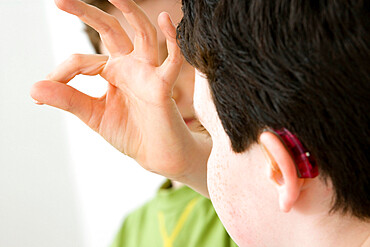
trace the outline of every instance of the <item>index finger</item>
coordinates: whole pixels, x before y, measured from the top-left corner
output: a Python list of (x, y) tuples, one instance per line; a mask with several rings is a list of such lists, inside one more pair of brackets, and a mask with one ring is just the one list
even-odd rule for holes
[(102, 41), (107, 49), (111, 55), (118, 54), (126, 54), (130, 53), (133, 49), (132, 43), (130, 39), (116, 18), (99, 9), (95, 7), (85, 3), (79, 0), (55, 0), (56, 5), (62, 10), (78, 17), (82, 21), (96, 30), (100, 34)]

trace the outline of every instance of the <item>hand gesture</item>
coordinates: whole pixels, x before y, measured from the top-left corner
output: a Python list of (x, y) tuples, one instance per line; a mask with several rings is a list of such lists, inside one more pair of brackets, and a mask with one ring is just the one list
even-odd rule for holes
[[(87, 55), (75, 54), (62, 64), (44, 80), (35, 84), (31, 91), (31, 96), (41, 104), (47, 104), (70, 112), (78, 117), (120, 151), (135, 159), (146, 169), (176, 180), (187, 183), (206, 194), (205, 184), (206, 170), (205, 166), (210, 150), (210, 144), (206, 141), (199, 142), (187, 128), (172, 98), (172, 90), (176, 79), (180, 71), (183, 59), (176, 41), (176, 30), (167, 13), (162, 13), (158, 18), (158, 23), (167, 40), (168, 56), (163, 63), (159, 64), (156, 30), (143, 11), (131, 0), (110, 0), (123, 14), (135, 31), (134, 45), (116, 19), (112, 16), (79, 0), (54, 0), (59, 8), (78, 17), (84, 22), (99, 32), (103, 43), (109, 52), (109, 56), (101, 55)], [(90, 75), (100, 75), (109, 82), (108, 89), (105, 95), (100, 98), (91, 97), (67, 85), (77, 74)]]

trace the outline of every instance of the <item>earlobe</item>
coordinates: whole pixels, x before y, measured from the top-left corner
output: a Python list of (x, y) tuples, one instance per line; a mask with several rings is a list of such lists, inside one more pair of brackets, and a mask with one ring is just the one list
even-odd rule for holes
[(279, 196), (279, 206), (281, 211), (285, 212), (289, 212), (293, 207), (299, 197), (304, 180), (297, 177), (297, 171), (293, 160), (289, 152), (278, 136), (271, 132), (265, 130), (260, 136), (260, 143), (269, 165), (268, 168), (269, 178), (277, 189)]

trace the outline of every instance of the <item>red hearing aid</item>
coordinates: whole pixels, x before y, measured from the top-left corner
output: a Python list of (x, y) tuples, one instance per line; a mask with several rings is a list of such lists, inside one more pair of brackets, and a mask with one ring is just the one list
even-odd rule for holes
[(312, 178), (317, 177), (319, 173), (317, 165), (315, 159), (312, 155), (303, 145), (297, 137), (285, 128), (279, 130), (265, 129), (268, 131), (276, 135), (282, 142), (290, 153), (292, 157), (295, 164), (297, 170), (297, 174), (299, 178)]

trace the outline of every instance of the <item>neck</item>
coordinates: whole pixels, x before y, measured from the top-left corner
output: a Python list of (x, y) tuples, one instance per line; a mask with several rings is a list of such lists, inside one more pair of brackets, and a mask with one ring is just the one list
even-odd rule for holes
[[(328, 222), (327, 225), (328, 233), (332, 237), (328, 239), (330, 246), (360, 246), (358, 247), (364, 246), (364, 243), (368, 242), (369, 237), (370, 233), (370, 223), (368, 222), (361, 221), (356, 218), (347, 216), (338, 216)], [(333, 230), (329, 230), (328, 227), (332, 229)]]
[[(339, 215), (327, 215), (321, 218), (315, 217), (311, 217), (313, 218), (305, 223), (309, 223), (303, 227), (297, 222), (296, 227), (286, 239), (291, 239), (291, 244), (291, 246), (311, 246), (314, 242), (316, 247), (324, 247), (328, 246), (345, 247), (349, 246), (358, 247), (370, 247), (370, 223), (362, 221), (352, 217)], [(293, 240), (292, 238), (292, 234), (294, 234)], [(297, 229), (301, 229), (298, 232)]]
[[(344, 215), (340, 212), (328, 213), (332, 207), (332, 199), (334, 195), (331, 183), (325, 184), (317, 180), (315, 184), (309, 184), (308, 187), (312, 186), (314, 188), (305, 195), (307, 200), (303, 204), (309, 204), (308, 199), (312, 203), (310, 207), (312, 211), (306, 211), (306, 215), (301, 217), (305, 218), (308, 217), (308, 224), (310, 224), (307, 228), (306, 236), (312, 236), (313, 243), (318, 243), (314, 246), (334, 246), (338, 247), (355, 246), (359, 247), (368, 241), (370, 233), (370, 221), (362, 221), (348, 214)], [(300, 205), (302, 211), (304, 211), (304, 205)]]
[(342, 247), (352, 246), (357, 247), (370, 247), (370, 221), (362, 221), (350, 215), (344, 215), (339, 212), (329, 214), (332, 204), (333, 193), (331, 187), (318, 180), (313, 181), (309, 184), (307, 184), (305, 188), (301, 193), (301, 200), (296, 204), (294, 209), (281, 217), (286, 219), (284, 226), (288, 227), (285, 229), (281, 227), (279, 235), (282, 241), (289, 239), (288, 245), (284, 243), (280, 246), (308, 246), (312, 246), (312, 242), (317, 247), (331, 246)]

